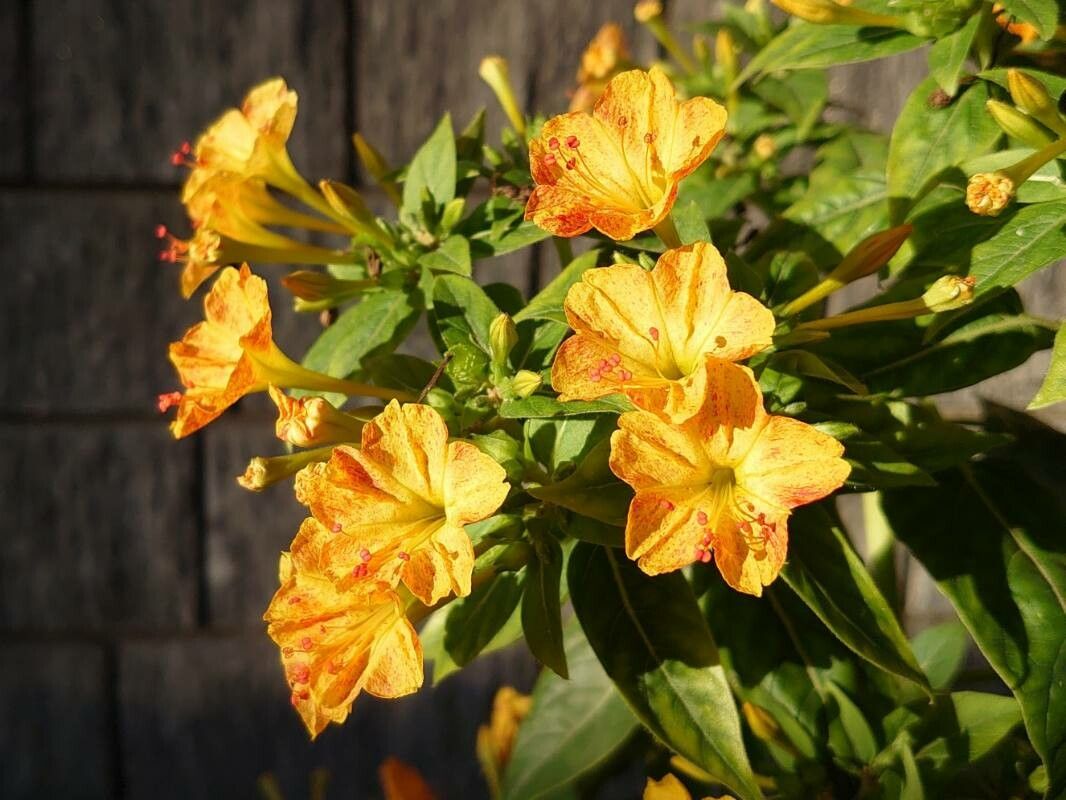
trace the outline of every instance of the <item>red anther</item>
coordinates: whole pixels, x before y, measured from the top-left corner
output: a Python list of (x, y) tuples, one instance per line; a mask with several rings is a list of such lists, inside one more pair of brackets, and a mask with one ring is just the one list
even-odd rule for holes
[(171, 250), (159, 251), (158, 257), (160, 261), (168, 263), (175, 263), (177, 258), (175, 253)]
[(294, 652), (294, 648), (289, 646), (282, 648), (283, 657), (291, 657)]
[(712, 559), (712, 555), (710, 551), (704, 551), (700, 557), (700, 561), (705, 564), (710, 562)]
[(706, 513), (702, 511), (699, 511), (696, 518), (699, 525), (706, 525), (708, 522), (708, 517)]
[(186, 140), (182, 142), (179, 148), (179, 152), (186, 155), (190, 153), (192, 149), (190, 142)]
[(300, 684), (309, 682), (310, 676), (310, 668), (305, 664), (294, 664), (290, 670), (291, 677), (294, 682)]
[(655, 140), (655, 134), (650, 132), (649, 132), (644, 135), (643, 139), (645, 143), (650, 144)]
[(363, 562), (367, 562), (371, 560), (371, 553), (368, 548), (364, 548), (359, 551), (359, 556)]
[(747, 534), (750, 534), (752, 529), (750, 523), (746, 521), (744, 521), (738, 526), (741, 531)]
[(698, 545), (694, 549), (694, 557), (696, 560), (700, 560), (704, 552), (704, 548)]
[(712, 534), (708, 533), (703, 536), (702, 543), (705, 546), (709, 546), (713, 540)]
[(306, 701), (310, 697), (310, 693), (306, 688), (300, 692), (298, 696), (300, 700)]
[(569, 135), (566, 139), (566, 144), (569, 148), (573, 149), (577, 149), (579, 147), (580, 143), (579, 139), (573, 135)]
[(620, 379), (623, 381), (629, 381), (633, 376), (632, 372), (626, 369), (621, 369), (619, 372)]
[(551, 149), (559, 149), (559, 142), (558, 138), (553, 136), (549, 139), (548, 144)]
[(332, 524), (331, 529), (333, 533), (340, 533), (342, 530), (342, 524), (338, 521), (336, 521)]
[(668, 511), (672, 510), (676, 507), (672, 502), (667, 499), (663, 498), (658, 502), (661, 508)]
[(312, 650), (314, 645), (313, 640), (309, 637), (304, 636), (301, 641), (300, 644), (303, 650), (308, 651)]
[(628, 120), (626, 116), (623, 116), (618, 119), (618, 125), (623, 128), (628, 125)]
[(621, 356), (618, 353), (612, 354), (609, 360), (612, 366), (617, 366), (621, 361)]
[(294, 596), (289, 598), (288, 602), (290, 605), (294, 605), (299, 604), (303, 599), (299, 596)]
[(569, 170), (573, 170), (576, 166), (576, 159), (570, 159), (566, 161), (566, 168)]
[(290, 696), (290, 703), (295, 707), (298, 705), (299, 701), (298, 695), (294, 691)]
[(174, 152), (170, 157), (170, 163), (174, 166), (181, 166), (185, 163), (185, 159), (183, 155), (178, 152)]
[(404, 551), (398, 551), (397, 557), (401, 560), (406, 562), (410, 560), (410, 554)]
[(183, 393), (175, 391), (158, 395), (157, 400), (157, 406), (159, 413), (166, 413), (172, 407), (180, 403)]
[(660, 337), (659, 330), (655, 327), (650, 327), (648, 330), (649, 335), (653, 341), (658, 342)]
[(155, 227), (154, 232), (157, 239), (163, 239), (168, 235), (168, 230), (166, 226), (162, 224), (160, 224)]
[(357, 578), (363, 578), (367, 576), (368, 572), (368, 568), (365, 562), (357, 565), (353, 568), (352, 573), (353, 577)]
[(549, 154), (544, 155), (543, 162), (546, 166), (551, 167), (555, 166), (557, 162), (553, 154)]

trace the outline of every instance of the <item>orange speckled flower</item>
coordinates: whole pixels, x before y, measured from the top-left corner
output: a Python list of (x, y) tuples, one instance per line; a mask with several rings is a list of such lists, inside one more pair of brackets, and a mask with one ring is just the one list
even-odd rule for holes
[(724, 262), (714, 246), (700, 242), (664, 253), (650, 273), (636, 265), (619, 265), (586, 271), (581, 281), (570, 288), (563, 307), (575, 334), (562, 344), (552, 368), (552, 384), (563, 400), (590, 400), (617, 392), (626, 393), (639, 407), (656, 411), (678, 423), (695, 413), (702, 405), (708, 377), (707, 358), (735, 361), (747, 358), (769, 345), (775, 324), (772, 313), (750, 295), (730, 290)]
[(659, 67), (648, 72), (633, 70), (619, 74), (610, 81), (591, 113), (571, 112), (547, 120), (538, 138), (530, 142), (530, 165), (536, 186), (527, 203), (525, 218), (557, 236), (572, 237), (594, 228), (618, 241), (631, 239), (637, 233), (657, 226), (669, 213), (675, 201), (679, 182), (706, 159), (724, 134), (726, 109), (705, 96), (678, 102), (672, 84)]
[(400, 580), (427, 606), (453, 592), (461, 597), (469, 594), (474, 553), (464, 525), (486, 518), (496, 511), (508, 493), (504, 469), (469, 442), (449, 441), (444, 419), (431, 406), (393, 403), (363, 427), (360, 448), (338, 446), (328, 463), (311, 465), (296, 476), (296, 498), (309, 507), (314, 517), (337, 534), (333, 546), (362, 554), (361, 576), (393, 583)]
[[(417, 691), (423, 680), (421, 645), (397, 594), (383, 585), (361, 581), (351, 574), (352, 565), (338, 563), (335, 553), (325, 554), (323, 546), (335, 536), (313, 519), (306, 519), (293, 543), (292, 552), (282, 554), (279, 569), (280, 586), (264, 615), (269, 635), (279, 646), (292, 701), (313, 739), (331, 722), (340, 723), (346, 720), (353, 702), (362, 690), (377, 697), (393, 698)], [(338, 571), (347, 566), (348, 575), (339, 579), (321, 570), (326, 559)]]
[(389, 398), (407, 394), (333, 378), (307, 370), (290, 359), (274, 344), (266, 283), (243, 265), (239, 271), (231, 267), (224, 269), (204, 299), (205, 320), (191, 327), (181, 340), (170, 345), (169, 355), (186, 390), (178, 403), (177, 417), (170, 427), (176, 439), (185, 436), (208, 424), (244, 395), (265, 390), (271, 384), (286, 388), (301, 388)]
[(296, 447), (313, 448), (331, 444), (358, 441), (365, 420), (339, 410), (322, 396), (294, 397), (287, 395), (274, 385), (267, 392), (279, 411), (274, 430), (279, 439)]
[(629, 508), (625, 535), (627, 555), (651, 576), (675, 570), (697, 561), (709, 562), (713, 556), (725, 581), (740, 592), (756, 595), (777, 576), (787, 553), (787, 522), (791, 509), (823, 498), (841, 486), (850, 472), (840, 442), (795, 419), (765, 414), (757, 385), (748, 370), (734, 365), (719, 377), (720, 387), (700, 413), (678, 426), (646, 411), (623, 413), (611, 441), (611, 469), (637, 492)]
[(572, 96), (569, 111), (590, 112), (605, 89), (608, 80), (629, 64), (631, 57), (625, 35), (618, 23), (610, 22), (603, 25), (589, 43), (582, 55), (576, 78), (578, 85)]
[(294, 185), (303, 186), (304, 182), (299, 176), (289, 157), (286, 147), (297, 114), (297, 96), (281, 78), (274, 78), (258, 85), (248, 92), (240, 108), (230, 108), (203, 132), (192, 149), (193, 169), (183, 189), (182, 201), (187, 202), (209, 177), (220, 172), (234, 173), (244, 178), (259, 178), (287, 190)]

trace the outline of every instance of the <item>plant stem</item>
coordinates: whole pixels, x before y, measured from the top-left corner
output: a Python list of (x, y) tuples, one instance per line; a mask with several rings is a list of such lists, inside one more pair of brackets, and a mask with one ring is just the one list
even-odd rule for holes
[(671, 215), (667, 215), (653, 230), (663, 243), (667, 249), (673, 249), (682, 247), (683, 245)]

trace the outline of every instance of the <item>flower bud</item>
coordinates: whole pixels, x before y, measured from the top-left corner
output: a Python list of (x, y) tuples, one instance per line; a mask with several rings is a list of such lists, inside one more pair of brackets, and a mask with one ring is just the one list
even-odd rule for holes
[(766, 161), (773, 157), (776, 152), (776, 145), (772, 136), (764, 133), (759, 135), (753, 143), (753, 150), (756, 156), (762, 161)]
[(661, 16), (663, 11), (662, 3), (657, 0), (642, 0), (634, 6), (634, 17), (638, 23), (644, 24)]
[(833, 0), (771, 0), (774, 4), (783, 11), (806, 21), (818, 24), (836, 24), (863, 25), (887, 27), (900, 27), (902, 22), (899, 18), (882, 14), (873, 13), (839, 4)]
[(370, 279), (362, 280), (345, 280), (328, 273), (310, 270), (297, 270), (283, 277), (280, 282), (299, 300), (305, 304), (297, 303), (297, 310), (311, 310), (300, 306), (314, 303), (335, 306), (352, 299), (371, 287), (376, 285), (376, 281)]
[(961, 277), (948, 275), (940, 278), (922, 295), (922, 301), (929, 311), (937, 313), (958, 309), (972, 302), (974, 293), (975, 280), (972, 276)]
[(966, 204), (973, 213), (983, 216), (997, 216), (1008, 206), (1015, 196), (1016, 187), (1013, 179), (1003, 171), (988, 173), (977, 173), (970, 178), (966, 190)]
[(479, 66), (479, 75), (492, 89), (515, 131), (524, 139), (526, 131), (526, 123), (524, 115), (520, 110), (510, 82), (508, 64), (506, 60), (499, 56), (490, 56), (483, 58)]
[(1017, 106), (1037, 120), (1060, 135), (1066, 135), (1066, 123), (1059, 113), (1055, 100), (1051, 97), (1043, 83), (1037, 79), (1018, 69), (1009, 69), (1007, 72), (1008, 88), (1012, 99)]
[(750, 729), (756, 737), (765, 742), (777, 742), (781, 736), (781, 728), (771, 715), (763, 709), (745, 700), (741, 706), (742, 713)]
[(360, 194), (353, 188), (338, 181), (328, 180), (322, 180), (319, 184), (319, 188), (329, 205), (337, 214), (366, 226), (375, 226), (375, 219)]
[(504, 365), (511, 351), (518, 342), (518, 333), (513, 319), (507, 313), (501, 313), (493, 321), (490, 326), (489, 336), (492, 361), (498, 366)]
[(393, 171), (392, 167), (388, 164), (383, 155), (368, 142), (358, 131), (352, 138), (353, 144), (362, 166), (382, 189), (394, 205), (398, 207), (402, 205), (402, 197), (397, 183), (388, 177)]
[(249, 463), (244, 474), (238, 477), (237, 481), (242, 487), (251, 491), (261, 491), (274, 484), (290, 477), (309, 464), (329, 460), (333, 447), (318, 448), (288, 455), (271, 457), (254, 457)]
[(1000, 127), (1008, 136), (1021, 141), (1035, 148), (1040, 148), (1051, 142), (1051, 138), (1045, 131), (1033, 118), (1009, 104), (996, 100), (987, 100), (986, 109)]
[(691, 58), (681, 46), (663, 19), (663, 4), (657, 0), (641, 0), (634, 6), (634, 16), (635, 20), (646, 27), (680, 67), (687, 73), (692, 74), (697, 70)]
[(515, 394), (520, 398), (527, 398), (540, 388), (542, 384), (542, 378), (540, 374), (529, 370), (519, 370), (515, 375), (512, 381), (512, 388)]
[(324, 398), (320, 396), (298, 398), (287, 395), (276, 387), (271, 386), (268, 391), (279, 412), (275, 428), (277, 438), (289, 444), (303, 448), (319, 447), (324, 445), (359, 441), (364, 421), (352, 415), (338, 410)]

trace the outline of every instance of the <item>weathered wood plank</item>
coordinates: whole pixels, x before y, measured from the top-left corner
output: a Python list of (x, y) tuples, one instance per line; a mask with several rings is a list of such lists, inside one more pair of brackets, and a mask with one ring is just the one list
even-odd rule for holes
[(301, 110), (291, 147), (295, 163), (311, 177), (345, 177), (348, 158), (345, 63), (349, 5), (342, 0), (295, 3), (285, 1), (220, 3), (198, 0), (162, 3), (114, 3), (103, 0), (65, 0), (33, 4), (35, 117), (50, 124), (42, 126), (34, 144), (41, 175), (49, 180), (86, 181), (175, 181), (181, 177), (167, 157), (182, 139), (190, 139), (226, 107), (237, 105), (249, 86), (277, 74), (283, 75), (300, 94)]
[(287, 798), (305, 796), (308, 774), (316, 767), (325, 767), (332, 774), (330, 796), (380, 797), (376, 776), (377, 765), (389, 755), (397, 755), (422, 769), (441, 797), (479, 798), (487, 795), (474, 758), (475, 729), (487, 718), (495, 687), (505, 681), (527, 690), (534, 676), (527, 656), (519, 652), (497, 654), (432, 689), (393, 702), (361, 697), (345, 726), (327, 731), (311, 744), (290, 705), (276, 650), (264, 633), (237, 637), (206, 637), (131, 643), (122, 646), (119, 675), (124, 764), (128, 800), (179, 798), (253, 797), (256, 777), (269, 770), (279, 778)]
[(105, 660), (102, 646), (58, 643), (18, 644), (0, 644), (0, 672), (4, 677), (0, 691), (0, 713), (5, 722), (0, 728), (0, 795), (7, 800), (35, 800), (49, 798), (97, 800), (114, 796), (113, 755), (107, 699)]
[(0, 427), (0, 448), (6, 455), (0, 466), (0, 530), (13, 534), (0, 555), (0, 626), (10, 631), (96, 631), (177, 629), (194, 625), (198, 581), (194, 445), (173, 442), (161, 424), (74, 424), (5, 424)]
[(23, 47), (29, 46), (21, 38), (24, 3), (7, 2), (0, 5), (0, 102), (3, 106), (4, 125), (0, 125), (0, 178), (11, 180), (23, 178), (25, 174), (26, 158), (25, 125), (26, 77), (23, 73)]

